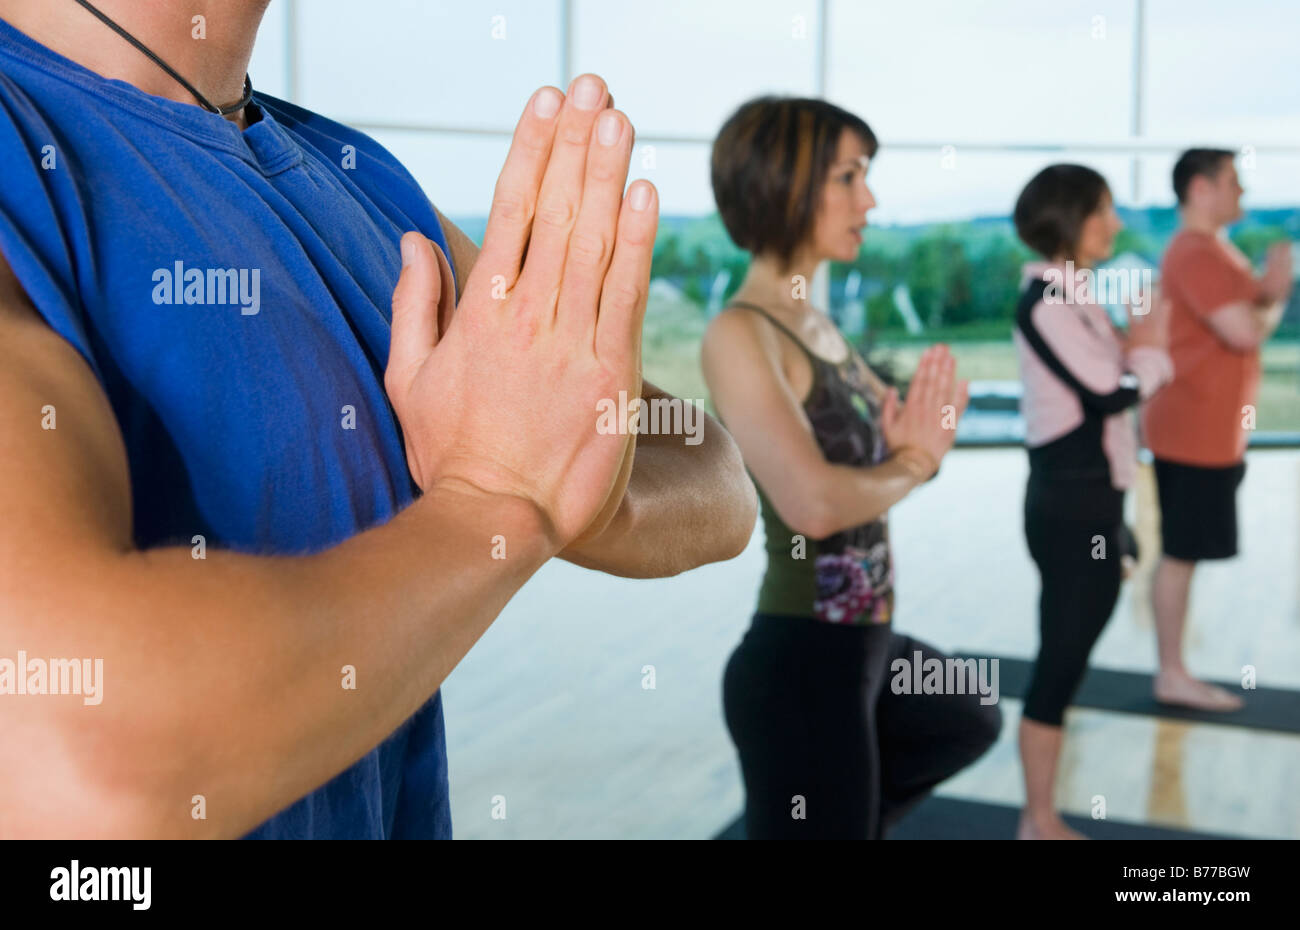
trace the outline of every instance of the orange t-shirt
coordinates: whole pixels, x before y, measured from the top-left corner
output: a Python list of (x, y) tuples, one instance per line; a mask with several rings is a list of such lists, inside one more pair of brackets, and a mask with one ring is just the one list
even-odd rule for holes
[(1242, 408), (1256, 403), (1260, 376), (1260, 350), (1241, 352), (1228, 347), (1214, 332), (1206, 318), (1227, 305), (1242, 301), (1255, 304), (1259, 291), (1248, 260), (1233, 246), (1208, 233), (1184, 230), (1174, 235), (1161, 264), (1161, 295), (1170, 300), (1169, 347), (1175, 378), (1147, 402), (1142, 417), (1145, 442), (1157, 458), (1204, 467), (1227, 467), (1243, 460), (1249, 433)]

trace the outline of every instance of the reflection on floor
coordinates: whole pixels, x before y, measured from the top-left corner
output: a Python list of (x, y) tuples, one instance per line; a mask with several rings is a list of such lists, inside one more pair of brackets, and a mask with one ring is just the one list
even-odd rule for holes
[[(709, 838), (733, 821), (744, 803), (739, 771), (721, 714), (721, 669), (747, 625), (764, 560), (757, 535), (742, 557), (669, 579), (631, 582), (552, 562), (525, 587), (446, 683), (444, 693), (455, 836), (464, 838), (580, 837)], [(1088, 817), (1100, 795), (1111, 819), (1243, 837), (1300, 838), (1300, 736), (1076, 708), (1070, 711), (1057, 795), (1063, 810)], [(1020, 511), (1026, 468), (1023, 450), (959, 451), (946, 461), (940, 478), (905, 501), (890, 515), (898, 579), (898, 627), (951, 652), (962, 650), (1031, 659), (1035, 653), (1037, 580), (1023, 542)], [(1255, 666), (1260, 687), (1295, 689), (1300, 706), (1300, 451), (1252, 451), (1240, 498), (1242, 556), (1198, 569), (1187, 639), (1187, 661), (1195, 673), (1219, 679), (1239, 679), (1243, 665)], [(1146, 578), (1159, 541), (1150, 470), (1129, 501), (1145, 559), (1093, 654), (1096, 666), (1150, 672), (1155, 654)], [(939, 788), (942, 796), (1016, 805), (1023, 799), (1015, 741), (1020, 701), (1003, 697), (1003, 736), (983, 759)]]

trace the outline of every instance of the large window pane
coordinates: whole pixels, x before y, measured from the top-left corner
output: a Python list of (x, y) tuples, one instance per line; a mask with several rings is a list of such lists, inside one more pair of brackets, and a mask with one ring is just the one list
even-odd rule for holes
[(816, 0), (671, 0), (642, 4), (613, 3), (606, 0), (574, 0), (574, 70), (597, 72), (609, 82), (618, 107), (629, 114), (641, 135), (713, 137), (726, 117), (742, 102), (762, 93), (815, 93), (819, 25)]
[(1035, 153), (1016, 153), (936, 147), (933, 151), (889, 150), (887, 143), (873, 160), (868, 182), (879, 205), (867, 216), (876, 225), (966, 220), (982, 217), (1008, 217), (1011, 213), (1017, 196), (1033, 175), (1049, 164), (1060, 162), (1082, 163), (1099, 171), (1108, 181), (1118, 203), (1131, 200), (1130, 159), (1120, 155), (1103, 155), (1066, 151)]
[(560, 34), (559, 0), (463, 0), (433, 3), (416, 0), (298, 0), (298, 15), (302, 103), (307, 107), (348, 122), (420, 123), (482, 129), (512, 130), (531, 93), (540, 85), (560, 82)]
[(1231, 4), (1215, 0), (1148, 0), (1147, 28), (1149, 59), (1146, 71), (1149, 87), (1145, 118), (1148, 135), (1190, 145), (1214, 143), (1233, 148), (1270, 143), (1300, 145), (1300, 68), (1297, 58), (1297, 38), (1300, 34), (1300, 5), (1291, 0), (1237, 0)]
[[(485, 221), (490, 208), (492, 194), (511, 141), (507, 136), (384, 130), (371, 134), (408, 168), (444, 215), (458, 219)], [(630, 164), (629, 181), (642, 177), (655, 183), (660, 192), (660, 215), (667, 217), (677, 215), (702, 216), (714, 210), (708, 172), (709, 146), (702, 144), (645, 144), (637, 144)]]
[(1128, 136), (1132, 114), (1133, 4), (1130, 0), (1006, 0), (994, 4), (961, 0), (911, 0), (905, 3), (832, 0), (829, 16), (828, 96), (866, 119), (883, 140), (1008, 142), (1113, 139)]
[(654, 183), (659, 191), (661, 216), (710, 214), (716, 209), (712, 193), (709, 164), (711, 148), (708, 144), (667, 144), (644, 143), (637, 146), (630, 166), (629, 179), (644, 178)]
[(394, 154), (410, 171), (437, 208), (477, 240), (490, 208), (492, 194), (509, 146), (509, 139), (505, 137), (463, 135), (443, 133), (382, 131), (374, 133), (374, 137)]
[[(1293, 236), (1300, 237), (1300, 155), (1268, 150), (1254, 150), (1248, 147), (1239, 151), (1236, 161), (1240, 182), (1246, 191), (1241, 202), (1246, 209), (1284, 209), (1291, 218), (1289, 228)], [(1139, 160), (1141, 179), (1141, 196), (1139, 202), (1143, 205), (1173, 206), (1175, 201), (1172, 184), (1172, 171), (1178, 152), (1143, 155)]]

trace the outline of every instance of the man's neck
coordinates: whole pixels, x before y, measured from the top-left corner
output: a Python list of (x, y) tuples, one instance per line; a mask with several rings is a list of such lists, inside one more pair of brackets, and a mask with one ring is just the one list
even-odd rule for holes
[[(158, 0), (90, 0), (95, 6), (182, 75), (214, 105), (226, 106), (242, 98), (244, 79), (259, 24), (269, 0), (189, 0), (184, 5)], [(107, 78), (126, 81), (144, 92), (176, 101), (199, 105), (199, 101), (161, 68), (74, 0), (0, 0), (0, 18), (50, 49)], [(242, 127), (247, 125), (242, 111), (227, 117)]]
[(1189, 231), (1200, 232), (1213, 236), (1217, 236), (1224, 225), (1217, 222), (1214, 217), (1196, 209), (1183, 207), (1181, 218), (1182, 228)]

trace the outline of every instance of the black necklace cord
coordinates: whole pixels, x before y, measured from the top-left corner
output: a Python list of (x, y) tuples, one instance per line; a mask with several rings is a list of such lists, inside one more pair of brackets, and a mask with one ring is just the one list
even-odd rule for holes
[(196, 98), (205, 109), (224, 117), (237, 112), (245, 107), (251, 102), (253, 90), (249, 74), (245, 75), (243, 98), (236, 103), (226, 107), (220, 107), (213, 104), (188, 81), (146, 46), (87, 0), (75, 0), (80, 5), (154, 62)]

